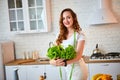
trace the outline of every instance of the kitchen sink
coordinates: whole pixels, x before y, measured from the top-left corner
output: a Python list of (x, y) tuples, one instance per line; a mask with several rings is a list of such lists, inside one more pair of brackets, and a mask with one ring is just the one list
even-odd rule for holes
[(47, 58), (40, 58), (38, 59), (36, 60), (41, 62), (42, 61), (49, 61), (49, 59)]

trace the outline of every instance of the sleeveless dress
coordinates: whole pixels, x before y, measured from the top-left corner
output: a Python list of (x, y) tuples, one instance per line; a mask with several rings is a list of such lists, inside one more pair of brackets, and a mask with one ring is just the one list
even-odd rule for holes
[[(83, 71), (80, 65), (80, 62), (78, 61), (76, 62), (74, 62), (74, 67), (72, 75), (72, 80), (83, 80), (82, 75), (83, 77)], [(68, 46), (69, 45), (74, 45), (74, 33), (69, 39), (65, 40), (63, 40), (62, 44), (64, 48)], [(67, 78), (67, 80), (69, 80), (70, 73), (72, 68), (72, 64), (69, 64), (65, 67), (63, 67), (65, 70)], [(77, 33), (76, 31), (76, 37), (75, 35), (76, 40), (76, 44), (81, 40), (85, 40), (85, 37), (83, 33)], [(80, 59), (80, 61), (81, 61), (81, 60)]]

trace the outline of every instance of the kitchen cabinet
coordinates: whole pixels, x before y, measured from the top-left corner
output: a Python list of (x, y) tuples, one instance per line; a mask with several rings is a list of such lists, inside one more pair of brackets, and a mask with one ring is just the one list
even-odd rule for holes
[(5, 66), (5, 70), (6, 80), (27, 80), (26, 67), (27, 66)]
[[(60, 80), (59, 67), (51, 66), (53, 65), (49, 65), (43, 64), (45, 65), (21, 65), (11, 66), (13, 65), (9, 66), (5, 66), (5, 68), (6, 80), (39, 80), (41, 75), (43, 76), (46, 75), (46, 80)], [(64, 71), (62, 68), (63, 80), (66, 80), (66, 76)]]
[[(60, 67), (58, 67), (50, 65), (46, 65), (46, 67), (47, 79), (45, 80), (60, 80), (60, 74), (59, 69)], [(66, 78), (66, 74), (64, 69), (61, 67), (62, 73), (62, 76), (63, 80), (68, 80)]]
[[(46, 76), (46, 80), (60, 80), (59, 69), (59, 67), (57, 67), (50, 65), (30, 65), (32, 66), (28, 66), (27, 71), (27, 77), (28, 75), (27, 80), (39, 80), (41, 75), (44, 76)], [(62, 71), (63, 73), (63, 80), (67, 80), (66, 79), (64, 71)]]
[(88, 63), (89, 77), (89, 79), (87, 80), (91, 80), (92, 76), (99, 73), (106, 74), (110, 74), (112, 76), (113, 80), (117, 80), (117, 75), (120, 74), (120, 63)]
[(27, 66), (27, 80), (39, 80), (41, 75), (44, 75), (45, 69), (45, 65), (30, 65), (32, 66)]
[(10, 30), (11, 32), (24, 33), (35, 33), (46, 32), (50, 31), (51, 25), (51, 16), (50, 11), (51, 13), (50, 8), (50, 0), (8, 0), (8, 6), (9, 16)]

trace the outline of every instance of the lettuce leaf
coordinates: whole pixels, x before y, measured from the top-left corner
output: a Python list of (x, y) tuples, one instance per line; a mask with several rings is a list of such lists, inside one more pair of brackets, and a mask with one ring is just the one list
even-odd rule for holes
[(72, 59), (76, 56), (76, 52), (73, 46), (71, 45), (67, 45), (69, 46), (64, 49), (62, 45), (57, 45), (59, 46), (53, 46), (49, 48), (48, 47), (47, 53), (47, 57), (50, 59), (55, 59), (59, 58), (67, 60)]

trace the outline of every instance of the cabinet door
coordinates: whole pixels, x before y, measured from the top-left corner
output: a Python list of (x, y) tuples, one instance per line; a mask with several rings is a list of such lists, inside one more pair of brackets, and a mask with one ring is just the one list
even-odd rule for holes
[(89, 74), (90, 78), (91, 79), (93, 75), (100, 73), (105, 74), (110, 74), (113, 78), (113, 80), (117, 80), (117, 75), (120, 74), (120, 67), (119, 69), (120, 64), (118, 63), (89, 63), (89, 72), (90, 76)]
[(23, 66), (18, 66), (18, 80), (27, 80), (26, 70), (26, 66), (22, 65)]
[(48, 32), (50, 30), (51, 24), (51, 19), (50, 15), (51, 17), (50, 10), (50, 0), (8, 0), (9, 17), (10, 27), (10, 31), (20, 33), (29, 33), (44, 32)]
[(15, 74), (16, 76), (15, 71), (16, 69), (17, 71), (17, 67), (15, 66), (5, 66), (5, 72), (6, 80), (16, 80)]
[[(47, 76), (46, 80), (60, 80), (60, 75), (59, 68), (61, 67), (58, 67), (50, 65), (46, 65), (46, 70)], [(63, 80), (67, 80), (66, 77), (65, 71), (61, 66)]]
[(5, 68), (6, 80), (26, 80), (26, 70), (24, 66), (5, 66)]
[(44, 68), (45, 70), (45, 65), (31, 65), (27, 67), (27, 80), (39, 80), (41, 75), (44, 75), (44, 70), (45, 72)]
[(10, 29), (10, 31), (24, 31), (25, 29), (25, 25), (24, 27), (25, 23), (24, 25), (25, 19), (24, 21), (24, 16), (23, 9), (24, 11), (23, 6), (23, 1), (21, 0), (8, 0), (8, 3), (9, 15)]

